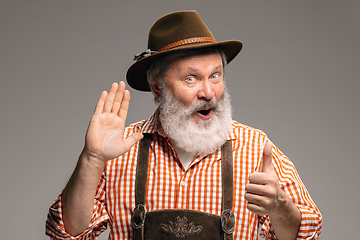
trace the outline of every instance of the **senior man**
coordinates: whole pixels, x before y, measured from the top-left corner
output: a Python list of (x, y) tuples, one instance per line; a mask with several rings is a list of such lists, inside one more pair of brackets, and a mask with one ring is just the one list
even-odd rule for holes
[(94, 239), (109, 225), (111, 239), (256, 239), (260, 236), (266, 239), (318, 239), (323, 218), (300, 179), (292, 163), (267, 137), (262, 131), (243, 125), (233, 120), (230, 99), (224, 80), (224, 67), (241, 51), (242, 43), (236, 40), (217, 42), (196, 11), (182, 11), (168, 14), (156, 21), (149, 31), (148, 50), (136, 55), (135, 62), (127, 71), (127, 80), (130, 86), (141, 91), (152, 91), (159, 107), (149, 119), (125, 126), (130, 97), (124, 82), (114, 83), (108, 92), (102, 92), (87, 130), (85, 145), (69, 182), (50, 208), (46, 225), (46, 234), (55, 239)]

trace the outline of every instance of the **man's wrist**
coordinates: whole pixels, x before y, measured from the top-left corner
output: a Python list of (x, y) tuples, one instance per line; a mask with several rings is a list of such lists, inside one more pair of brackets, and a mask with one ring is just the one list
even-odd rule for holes
[(281, 194), (279, 204), (277, 208), (273, 213), (269, 214), (271, 224), (274, 228), (275, 233), (278, 239), (296, 239), (301, 222), (301, 214), (299, 210), (290, 197), (281, 189)]
[(278, 219), (278, 220), (282, 219), (284, 221), (288, 220), (289, 218), (292, 219), (295, 217), (300, 217), (301, 220), (301, 215), (299, 210), (295, 205), (290, 197), (282, 190), (279, 198), (278, 199), (278, 203), (277, 207), (275, 211), (269, 214), (270, 218), (274, 220), (274, 219)]
[(102, 172), (104, 169), (106, 164), (106, 160), (103, 159), (100, 155), (89, 152), (84, 149), (81, 153), (79, 159), (79, 164), (84, 165), (89, 168)]

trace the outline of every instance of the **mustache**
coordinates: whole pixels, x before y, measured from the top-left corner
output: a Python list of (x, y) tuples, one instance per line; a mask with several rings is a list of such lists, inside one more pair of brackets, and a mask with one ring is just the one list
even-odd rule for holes
[(219, 103), (216, 99), (212, 98), (213, 99), (201, 99), (196, 102), (189, 107), (190, 108), (186, 110), (187, 113), (192, 114), (200, 110), (207, 109), (211, 109), (215, 110), (218, 108), (219, 104)]

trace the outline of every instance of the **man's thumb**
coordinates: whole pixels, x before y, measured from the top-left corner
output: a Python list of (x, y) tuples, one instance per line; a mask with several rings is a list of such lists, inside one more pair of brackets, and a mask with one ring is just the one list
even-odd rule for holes
[(263, 152), (263, 163), (262, 167), (261, 172), (263, 172), (267, 173), (273, 171), (272, 156), (272, 151), (273, 143), (270, 141), (268, 141), (265, 145)]

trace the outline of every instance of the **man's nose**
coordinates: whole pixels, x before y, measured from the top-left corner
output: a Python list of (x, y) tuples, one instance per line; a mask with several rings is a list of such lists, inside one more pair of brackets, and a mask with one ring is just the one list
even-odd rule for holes
[(214, 96), (214, 92), (212, 86), (212, 84), (208, 81), (210, 80), (203, 80), (202, 82), (201, 80), (200, 87), (198, 93), (198, 98), (201, 99), (203, 98), (208, 99), (212, 99)]

